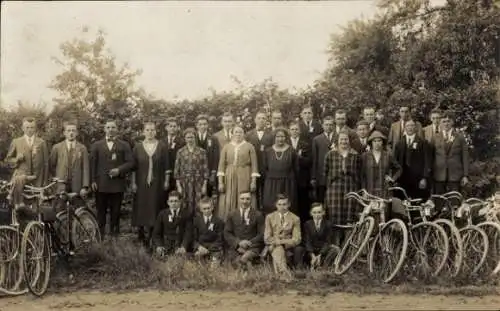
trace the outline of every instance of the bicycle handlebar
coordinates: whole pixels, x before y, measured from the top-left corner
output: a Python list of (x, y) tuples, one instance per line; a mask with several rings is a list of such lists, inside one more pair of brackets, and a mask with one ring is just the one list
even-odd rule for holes
[(41, 187), (37, 187), (29, 185), (24, 185), (25, 189), (29, 191), (36, 192), (43, 192), (51, 188), (55, 185), (59, 183), (65, 183), (65, 181), (61, 179), (54, 178), (51, 183), (45, 186)]
[(356, 192), (350, 192), (345, 195), (346, 200), (347, 199), (355, 199), (360, 204), (364, 206), (365, 207), (367, 207), (369, 204), (365, 202), (363, 198)]

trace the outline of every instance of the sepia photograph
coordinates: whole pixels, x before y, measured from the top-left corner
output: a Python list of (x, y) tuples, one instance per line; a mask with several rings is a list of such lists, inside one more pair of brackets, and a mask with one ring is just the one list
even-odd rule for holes
[(170, 1), (135, 1), (1, 1), (0, 46), (0, 311), (53, 310), (65, 311), (208, 310), (260, 311), (381, 310), (500, 310), (500, 0)]

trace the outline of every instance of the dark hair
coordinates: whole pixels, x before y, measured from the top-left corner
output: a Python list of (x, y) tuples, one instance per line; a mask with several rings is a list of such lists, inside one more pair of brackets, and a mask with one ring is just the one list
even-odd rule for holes
[(435, 108), (431, 110), (430, 113), (431, 114), (440, 114), (440, 115), (442, 114), (442, 110), (438, 108)]
[(373, 109), (374, 111), (375, 112), (376, 112), (376, 108), (373, 106), (367, 106), (363, 108), (363, 114), (365, 110)]
[(178, 122), (176, 118), (174, 117), (169, 117), (168, 119), (167, 117), (166, 124), (167, 125), (172, 123), (176, 123), (174, 124), (178, 125)]
[(265, 110), (261, 109), (260, 109), (256, 111), (255, 116), (259, 115), (257, 114), (262, 114), (266, 115), (267, 118), (267, 112)]
[(240, 190), (238, 194), (238, 197), (242, 195), (243, 194), (251, 194), (251, 191), (249, 190)]
[(157, 125), (156, 124), (154, 121), (146, 120), (148, 121), (144, 121), (142, 125), (142, 130), (144, 130), (148, 124), (149, 126), (150, 124), (154, 126), (155, 130), (156, 130)]
[(290, 138), (289, 137), (289, 134), (287, 130), (285, 130), (287, 129), (283, 127), (279, 127), (275, 129), (273, 134), (275, 139), (278, 132), (280, 132), (284, 134), (286, 139)]
[(234, 121), (234, 115), (230, 112), (224, 112), (221, 117), (221, 119), (222, 121), (222, 118), (227, 117), (231, 117)]
[(197, 124), (200, 120), (207, 120), (205, 121), (209, 122), (209, 118), (208, 115), (204, 114), (201, 114), (197, 116), (195, 121), (196, 121)]
[(188, 128), (186, 128), (183, 132), (183, 137), (184, 137), (188, 134), (192, 134), (196, 136), (196, 130), (194, 128), (190, 127)]
[(78, 125), (76, 121), (72, 120), (68, 120), (70, 121), (64, 121), (62, 127), (63, 125), (63, 130), (65, 130), (67, 126), (73, 126), (77, 127), (78, 130)]
[(350, 141), (350, 136), (348, 131), (344, 129), (342, 129), (337, 133), (336, 142), (337, 144), (341, 135), (346, 135), (348, 137), (349, 143)]
[(275, 203), (276, 201), (276, 203), (281, 200), (285, 200), (289, 201), (289, 199), (287, 195), (283, 194), (278, 194), (276, 197)]
[(365, 120), (361, 120), (357, 122), (356, 127), (362, 126), (366, 126), (368, 127), (370, 126), (369, 123)]
[(313, 111), (314, 110), (312, 106), (308, 104), (304, 105), (301, 109), (301, 113), (302, 112), (306, 109), (310, 109), (312, 113)]
[(322, 207), (320, 208), (324, 209), (324, 205), (323, 204), (318, 202), (315, 202), (311, 204), (310, 210), (311, 210), (317, 207)]
[(294, 126), (298, 126), (300, 131), (300, 122), (296, 121), (292, 121), (289, 123), (289, 127)]
[(181, 198), (182, 197), (180, 193), (178, 191), (174, 190), (173, 190), (169, 192), (168, 197), (168, 198), (173, 197)]
[(324, 115), (323, 122), (328, 121), (335, 121), (335, 119), (330, 115), (326, 115), (325, 117)]
[(207, 197), (205, 197), (201, 198), (198, 202), (198, 206), (199, 206), (206, 204), (210, 204), (213, 208), (213, 202), (211, 198)]
[(22, 123), (26, 122), (28, 123), (32, 123), (36, 122), (36, 121), (34, 117), (25, 117), (22, 119)]
[(337, 109), (339, 110), (336, 110), (335, 114), (343, 114), (347, 115), (347, 114), (346, 110), (342, 109)]

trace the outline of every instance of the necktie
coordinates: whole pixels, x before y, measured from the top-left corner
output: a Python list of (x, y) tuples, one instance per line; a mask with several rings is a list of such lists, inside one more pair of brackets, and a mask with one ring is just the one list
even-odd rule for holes
[(438, 126), (434, 126), (434, 131), (437, 135), (439, 132)]
[(283, 214), (280, 214), (280, 218), (281, 226), (283, 226), (285, 222), (285, 218)]
[(68, 164), (67, 179), (68, 181), (71, 180), (71, 171), (73, 164), (72, 166), (73, 160), (73, 153), (74, 147), (73, 149), (72, 143), (69, 143), (68, 150)]
[(317, 232), (318, 230), (319, 232), (320, 226), (320, 221), (316, 221), (315, 224)]
[(178, 214), (178, 210), (176, 209), (174, 209), (173, 212), (173, 217), (174, 219), (177, 218)]

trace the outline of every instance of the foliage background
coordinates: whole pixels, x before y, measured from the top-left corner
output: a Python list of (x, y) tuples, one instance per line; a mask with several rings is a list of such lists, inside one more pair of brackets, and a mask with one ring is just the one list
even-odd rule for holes
[[(400, 104), (405, 103), (413, 106), (416, 119), (427, 125), (427, 116), (432, 108), (439, 107), (456, 111), (456, 124), (466, 134), (474, 161), (471, 173), (472, 184), (469, 191), (477, 195), (488, 195), (498, 186), (495, 179), (500, 173), (499, 134), (500, 98), (500, 9), (489, 0), (447, 1), (442, 7), (431, 7), (428, 0), (379, 0), (380, 13), (374, 19), (353, 21), (338, 35), (332, 36), (329, 49), (330, 61), (322, 76), (309, 87), (298, 92), (281, 88), (271, 78), (252, 86), (244, 86), (235, 78), (238, 88), (228, 92), (213, 92), (210, 96), (196, 100), (172, 102), (150, 97), (146, 91), (136, 87), (135, 78), (142, 72), (130, 68), (127, 64), (119, 64), (106, 44), (106, 34), (100, 30), (93, 34), (89, 28), (84, 28), (81, 37), (62, 43), (60, 47), (61, 54), (53, 59), (62, 67), (49, 86), (60, 95), (54, 98), (53, 109), (47, 114), (45, 107), (22, 102), (14, 109), (8, 110), (0, 106), (0, 159), (4, 157), (11, 139), (20, 134), (20, 126), (23, 116), (34, 115), (39, 121), (40, 132), (51, 145), (62, 139), (62, 121), (76, 118), (80, 124), (80, 138), (87, 146), (102, 135), (102, 122), (110, 117), (119, 119), (123, 138), (131, 142), (139, 139), (141, 123), (148, 118), (159, 123), (160, 136), (164, 134), (164, 125), (167, 117), (176, 116), (182, 127), (191, 126), (196, 115), (203, 113), (210, 115), (212, 130), (218, 130), (219, 124), (218, 118), (225, 110), (240, 115), (246, 126), (251, 127), (251, 116), (258, 108), (283, 110), (286, 122), (298, 117), (301, 106), (306, 103), (313, 105), (316, 115), (328, 114), (340, 107), (347, 109), (351, 126), (356, 122), (362, 107), (371, 106), (382, 109), (391, 119), (395, 118)], [(4, 168), (0, 173), (0, 177), (5, 177), (8, 172)]]

